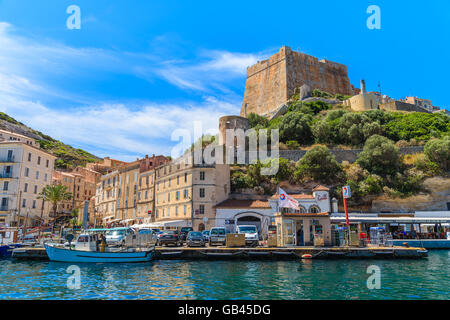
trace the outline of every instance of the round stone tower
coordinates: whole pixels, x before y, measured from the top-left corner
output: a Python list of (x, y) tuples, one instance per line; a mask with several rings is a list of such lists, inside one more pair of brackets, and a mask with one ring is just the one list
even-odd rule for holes
[[(249, 120), (246, 118), (239, 116), (224, 116), (219, 119), (219, 145), (225, 145), (226, 141), (226, 130), (230, 129), (234, 130), (238, 129), (242, 129), (245, 131), (250, 128), (249, 127)], [(236, 144), (235, 147), (237, 147)]]

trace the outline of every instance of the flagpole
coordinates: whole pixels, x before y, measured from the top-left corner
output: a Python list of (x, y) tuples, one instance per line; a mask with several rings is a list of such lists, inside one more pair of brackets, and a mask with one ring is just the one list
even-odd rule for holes
[(344, 189), (343, 191), (343, 198), (345, 214), (347, 229), (348, 227), (348, 246), (350, 246), (350, 226), (348, 213), (347, 200), (347, 199), (346, 195), (344, 195)]

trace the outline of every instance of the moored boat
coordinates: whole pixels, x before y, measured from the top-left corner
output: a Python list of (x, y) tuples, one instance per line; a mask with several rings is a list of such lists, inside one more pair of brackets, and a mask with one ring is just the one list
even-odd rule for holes
[(137, 247), (116, 247), (112, 248), (104, 247), (98, 245), (98, 237), (94, 234), (80, 234), (74, 246), (70, 245), (66, 246), (59, 244), (51, 244), (47, 243), (44, 245), (48, 256), (51, 261), (68, 262), (93, 263), (124, 263), (147, 262), (152, 261), (154, 254), (154, 247), (141, 248)]

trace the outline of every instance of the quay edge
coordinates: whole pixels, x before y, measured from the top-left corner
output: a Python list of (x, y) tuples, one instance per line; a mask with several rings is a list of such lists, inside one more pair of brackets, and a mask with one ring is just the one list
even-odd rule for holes
[[(294, 247), (290, 248), (286, 247), (234, 248), (223, 247), (191, 248), (185, 247), (181, 248), (177, 247), (156, 247), (154, 260), (246, 260), (250, 259), (263, 260), (288, 260), (301, 259), (303, 255), (311, 255), (311, 259), (420, 259), (428, 257), (428, 251), (423, 248), (409, 247), (411, 248), (399, 247), (372, 247), (368, 248), (348, 247)], [(20, 248), (13, 250), (12, 257), (18, 260), (48, 260), (47, 254), (44, 248)]]

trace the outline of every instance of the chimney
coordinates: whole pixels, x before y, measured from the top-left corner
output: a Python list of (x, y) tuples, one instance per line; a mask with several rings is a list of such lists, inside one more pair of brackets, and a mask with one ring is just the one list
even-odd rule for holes
[(361, 90), (361, 94), (366, 94), (366, 90), (365, 81), (363, 78), (360, 82)]

